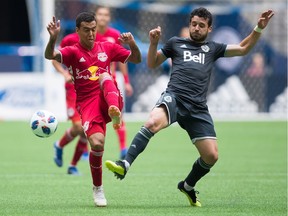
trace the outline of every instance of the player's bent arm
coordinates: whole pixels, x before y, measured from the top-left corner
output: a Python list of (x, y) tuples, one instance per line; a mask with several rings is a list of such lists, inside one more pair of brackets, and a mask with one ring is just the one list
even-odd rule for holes
[(250, 35), (249, 35), (238, 44), (228, 44), (225, 52), (225, 57), (242, 56), (246, 55), (255, 45), (259, 39), (261, 35), (261, 34), (253, 30)]
[(47, 44), (44, 55), (46, 59), (53, 60), (55, 60), (61, 63), (61, 56), (60, 52), (55, 50), (56, 37), (54, 40), (51, 36)]
[(261, 35), (262, 30), (265, 29), (268, 24), (270, 20), (274, 15), (274, 13), (272, 10), (263, 11), (259, 18), (256, 26), (252, 32), (244, 39), (243, 39), (239, 45), (227, 45), (226, 50), (224, 56), (228, 57), (237, 56), (242, 56), (247, 54), (255, 45), (259, 39)]
[(141, 53), (138, 47), (135, 42), (131, 42), (133, 43), (129, 43), (129, 48), (130, 46), (131, 53), (127, 60), (127, 61), (137, 64), (141, 62)]
[(148, 51), (147, 58), (147, 63), (148, 67), (152, 69), (157, 67), (163, 63), (167, 58), (166, 57), (162, 52), (163, 51), (159, 50), (157, 52), (157, 45), (153, 44), (150, 44)]

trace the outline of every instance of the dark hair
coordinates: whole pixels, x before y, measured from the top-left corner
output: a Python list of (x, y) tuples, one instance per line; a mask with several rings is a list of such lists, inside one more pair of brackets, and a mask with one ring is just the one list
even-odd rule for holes
[(205, 8), (202, 7), (195, 9), (191, 12), (189, 21), (190, 23), (192, 19), (195, 15), (196, 16), (206, 19), (204, 20), (208, 20), (208, 26), (209, 28), (212, 24), (212, 20), (213, 22), (212, 14)]
[(92, 12), (83, 12), (79, 14), (78, 14), (76, 18), (76, 27), (80, 28), (80, 26), (82, 22), (87, 22), (89, 23), (93, 21), (97, 22), (96, 21), (95, 14)]

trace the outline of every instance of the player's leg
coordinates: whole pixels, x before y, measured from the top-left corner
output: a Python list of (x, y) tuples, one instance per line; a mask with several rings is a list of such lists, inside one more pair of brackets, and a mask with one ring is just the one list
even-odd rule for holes
[(176, 106), (176, 102), (174, 98), (170, 94), (165, 92), (161, 96), (156, 105), (151, 112), (148, 120), (141, 128), (132, 141), (124, 160), (114, 162), (109, 160), (104, 163), (110, 171), (114, 172), (117, 178), (122, 179), (125, 177), (127, 171), (139, 154), (143, 152), (151, 138), (154, 134), (176, 121), (177, 110)]
[(216, 138), (216, 134), (214, 128), (213, 122), (209, 113), (204, 111), (200, 114), (197, 113), (193, 116), (186, 116), (178, 121), (181, 127), (183, 127), (188, 133), (192, 141), (199, 152), (200, 156), (194, 163), (190, 172), (184, 181), (179, 182), (178, 189), (182, 192), (188, 197), (189, 201), (192, 206), (201, 206), (201, 204), (197, 198), (196, 194), (197, 192), (194, 188), (197, 182), (204, 176), (209, 172), (212, 167), (216, 162), (218, 158), (218, 151)]
[(76, 94), (74, 89), (74, 85), (69, 83), (65, 84), (66, 93), (66, 97), (67, 113), (68, 119), (72, 121), (72, 125), (71, 128), (67, 129), (60, 139), (54, 143), (54, 151), (55, 149), (54, 162), (55, 162), (57, 166), (61, 167), (63, 164), (63, 148), (68, 144), (73, 141), (75, 137), (79, 135), (79, 131), (83, 130), (82, 129), (80, 116), (75, 107), (76, 101)]
[(119, 91), (114, 80), (113, 79), (110, 74), (105, 72), (106, 73), (102, 73), (99, 77), (99, 80), (101, 88), (102, 89), (105, 100), (108, 105), (108, 113), (112, 121), (113, 127), (115, 129), (119, 129), (121, 126), (121, 112), (119, 106), (119, 97), (121, 97), (119, 93)]
[(218, 158), (218, 156), (217, 143), (215, 139), (202, 139), (204, 140), (200, 140), (196, 141), (195, 145), (199, 152), (200, 156), (194, 163), (192, 167), (192, 169), (184, 181), (182, 181), (178, 184), (178, 188), (187, 195), (191, 205), (196, 206), (201, 206), (201, 204), (197, 198), (196, 196), (197, 190), (196, 192), (194, 188), (197, 182), (204, 176), (208, 173), (212, 167), (216, 162)]
[(84, 152), (87, 152), (88, 146), (87, 148), (88, 142), (83, 130), (81, 126), (82, 131), (80, 131), (79, 135), (79, 139), (76, 145), (74, 153), (69, 167), (67, 173), (73, 175), (78, 175), (80, 174), (77, 168), (77, 165), (80, 159)]
[(127, 153), (126, 141), (127, 133), (126, 129), (126, 125), (122, 117), (121, 123), (121, 127), (119, 129), (115, 130), (118, 138), (120, 153), (120, 159), (124, 159)]

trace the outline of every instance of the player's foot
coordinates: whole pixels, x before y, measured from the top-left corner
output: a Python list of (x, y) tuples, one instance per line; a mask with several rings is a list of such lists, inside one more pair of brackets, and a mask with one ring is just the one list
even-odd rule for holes
[(54, 157), (54, 161), (58, 167), (62, 167), (63, 163), (62, 157), (63, 153), (63, 149), (59, 147), (58, 146), (58, 141), (54, 143), (54, 149), (55, 153)]
[(117, 107), (113, 105), (111, 105), (108, 110), (108, 114), (110, 117), (112, 121), (113, 127), (113, 128), (117, 130), (118, 129), (121, 127), (121, 113), (118, 107)]
[(89, 159), (89, 153), (90, 152), (86, 151), (82, 154), (81, 159), (81, 160), (86, 161), (90, 160)]
[(200, 202), (197, 198), (196, 194), (200, 193), (199, 192), (194, 190), (193, 188), (191, 191), (187, 191), (184, 187), (184, 181), (182, 181), (178, 183), (178, 189), (187, 196), (187, 197), (189, 201), (191, 206), (200, 207), (201, 207), (201, 203)]
[(121, 150), (120, 154), (120, 158), (122, 161), (125, 157), (127, 153), (127, 149), (125, 148)]
[(73, 175), (79, 176), (80, 174), (77, 168), (78, 167), (73, 166), (69, 166), (67, 172), (68, 174)]
[(103, 186), (98, 186), (100, 187), (93, 186), (93, 194), (94, 202), (97, 207), (103, 207), (107, 206), (107, 201), (104, 194)]
[(115, 174), (116, 178), (121, 180), (124, 179), (125, 176), (127, 172), (126, 169), (125, 165), (123, 161), (119, 160), (115, 162), (108, 160), (104, 162), (106, 163), (105, 164), (107, 168)]

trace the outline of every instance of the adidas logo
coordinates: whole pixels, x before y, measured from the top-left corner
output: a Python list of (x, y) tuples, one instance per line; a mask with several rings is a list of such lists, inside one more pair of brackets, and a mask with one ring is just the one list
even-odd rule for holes
[(81, 57), (79, 61), (80, 62), (85, 62), (87, 61), (83, 58), (85, 57)]
[(186, 48), (188, 47), (184, 44), (179, 47), (181, 48)]

